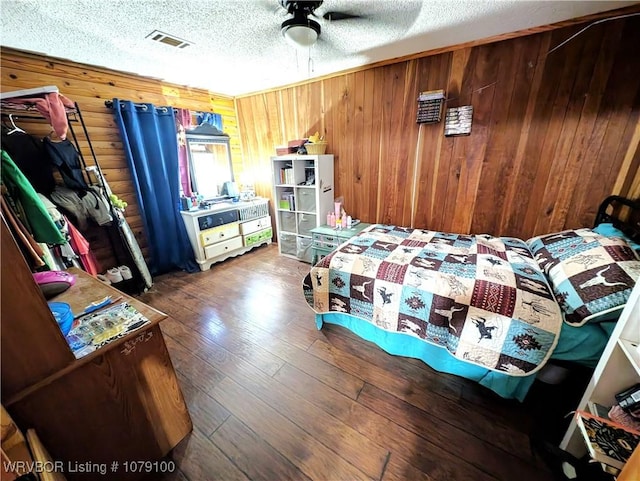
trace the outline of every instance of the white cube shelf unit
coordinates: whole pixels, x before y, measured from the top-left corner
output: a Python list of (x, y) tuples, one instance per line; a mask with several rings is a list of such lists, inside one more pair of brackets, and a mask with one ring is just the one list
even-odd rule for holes
[[(615, 394), (620, 392), (640, 382), (640, 281), (635, 286), (597, 365), (577, 409), (589, 412), (591, 403), (596, 403), (604, 407), (609, 408), (616, 403)], [(577, 457), (583, 456), (587, 451), (584, 439), (573, 417), (562, 441), (560, 447)]]
[(276, 214), (277, 240), (280, 254), (310, 263), (312, 258), (312, 237), (311, 230), (326, 223), (327, 214), (334, 209), (334, 155), (298, 155), (272, 156), (273, 191), (274, 207)]

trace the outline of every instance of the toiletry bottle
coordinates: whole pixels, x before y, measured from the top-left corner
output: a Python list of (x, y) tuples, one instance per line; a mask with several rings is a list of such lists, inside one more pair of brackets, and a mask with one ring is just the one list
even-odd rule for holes
[(352, 218), (351, 216), (347, 216), (347, 228), (350, 229), (352, 228)]
[(327, 215), (327, 219), (326, 223), (329, 227), (331, 224), (331, 212), (329, 211)]
[(347, 228), (347, 216), (345, 211), (343, 209), (342, 213), (341, 224), (342, 228)]
[(331, 212), (330, 217), (330, 224), (328, 224), (332, 227), (335, 227), (336, 225), (336, 220), (335, 213), (333, 212)]

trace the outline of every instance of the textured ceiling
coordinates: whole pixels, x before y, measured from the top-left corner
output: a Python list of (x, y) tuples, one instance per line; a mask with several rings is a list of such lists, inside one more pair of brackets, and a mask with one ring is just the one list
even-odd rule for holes
[[(169, 82), (207, 89), (219, 94), (238, 95), (284, 85), (383, 60), (452, 45), (622, 7), (636, 3), (632, 1), (559, 1), (481, 0), (327, 0), (317, 11), (319, 18), (327, 10), (361, 14), (364, 18), (328, 22), (321, 19), (322, 33), (318, 43), (306, 51), (297, 51), (285, 42), (280, 32), (280, 25), (288, 16), (277, 0), (125, 0), (0, 0), (1, 45), (161, 79)], [(177, 49), (145, 38), (154, 30), (159, 30), (194, 43), (183, 49)]]

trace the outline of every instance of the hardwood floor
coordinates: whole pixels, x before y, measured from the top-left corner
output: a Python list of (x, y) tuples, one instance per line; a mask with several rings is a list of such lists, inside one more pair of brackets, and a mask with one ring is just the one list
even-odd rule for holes
[(475, 481), (494, 480), (545, 481), (552, 477), (539, 459), (532, 457), (528, 437), (533, 417), (525, 404), (504, 400), (479, 385), (455, 376), (437, 373), (420, 361), (392, 356), (342, 328), (326, 324), (321, 331), (316, 330), (313, 313), (302, 296), (301, 283), (310, 266), (278, 255), (274, 244), (213, 266), (210, 271), (193, 274), (176, 273), (156, 278), (154, 287), (140, 299), (170, 315), (161, 326), (194, 423), (194, 431), (169, 455), (180, 469), (162, 480), (384, 480), (462, 480)]

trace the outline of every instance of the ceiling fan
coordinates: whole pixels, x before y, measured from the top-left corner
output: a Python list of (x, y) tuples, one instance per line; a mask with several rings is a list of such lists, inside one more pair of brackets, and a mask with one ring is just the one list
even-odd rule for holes
[[(321, 27), (319, 23), (309, 17), (319, 18), (315, 15), (315, 11), (323, 4), (323, 0), (309, 1), (287, 0), (279, 0), (281, 5), (292, 17), (284, 21), (281, 25), (281, 32), (286, 41), (297, 48), (307, 48), (314, 44), (318, 39), (321, 33)], [(343, 12), (326, 11), (321, 18), (328, 21), (334, 21), (361, 18), (357, 15)]]

